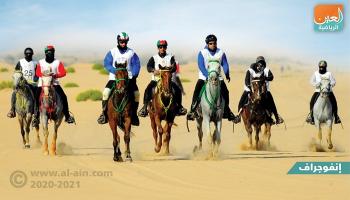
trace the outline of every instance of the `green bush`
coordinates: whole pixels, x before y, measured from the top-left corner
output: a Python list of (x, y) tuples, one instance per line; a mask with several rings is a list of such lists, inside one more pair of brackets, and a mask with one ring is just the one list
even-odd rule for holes
[(8, 68), (2, 67), (1, 69), (0, 67), (0, 72), (8, 72), (9, 71)]
[(94, 70), (96, 70), (101, 71), (99, 70), (104, 69), (104, 66), (102, 64), (96, 63), (92, 66), (93, 71)]
[(184, 78), (180, 78), (180, 79), (182, 83), (191, 82), (191, 80), (189, 79)]
[(66, 69), (67, 73), (75, 73), (75, 69), (72, 67), (67, 67)]
[(2, 81), (0, 84), (0, 90), (2, 90), (8, 88), (12, 88), (13, 86), (13, 82), (11, 81)]
[(79, 85), (75, 83), (71, 82), (69, 82), (65, 84), (64, 87), (66, 88), (79, 87)]
[(104, 69), (99, 70), (99, 73), (103, 75), (106, 75), (110, 73), (107, 71), (103, 68)]
[(81, 101), (88, 101), (86, 100), (98, 101), (102, 100), (102, 92), (98, 90), (93, 90), (91, 89), (84, 92), (80, 93), (79, 93), (77, 97), (76, 96), (76, 101), (80, 102)]

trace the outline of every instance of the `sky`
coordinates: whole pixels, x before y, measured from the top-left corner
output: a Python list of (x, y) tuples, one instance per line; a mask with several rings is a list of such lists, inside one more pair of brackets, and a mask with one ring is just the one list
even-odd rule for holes
[[(0, 0), (0, 55), (20, 54), (26, 46), (33, 47), (35, 52), (42, 52), (46, 44), (55, 44), (57, 55), (89, 56), (95, 59), (103, 59), (108, 50), (116, 46), (116, 36), (118, 32), (124, 31), (128, 33), (130, 37), (129, 47), (133, 48), (139, 55), (150, 56), (156, 53), (156, 40), (165, 39), (169, 42), (168, 51), (176, 55), (178, 61), (192, 59), (194, 63), (199, 50), (205, 46), (205, 37), (209, 34), (215, 34), (218, 38), (218, 47), (223, 49), (229, 58), (245, 57), (253, 60), (260, 55), (264, 55), (267, 59), (289, 59), (317, 65), (319, 60), (324, 59), (330, 64), (342, 68), (350, 68), (350, 38), (348, 10), (349, 1), (299, 0), (282, 1), (278, 0), (248, 0), (244, 1), (230, 0), (165, 0), (115, 1), (100, 0), (96, 1), (76, 0), (62, 0), (58, 1), (36, 0), (28, 1), (10, 0)], [(342, 3), (344, 7), (345, 24), (343, 32), (335, 33), (318, 33), (313, 30), (313, 10), (316, 5), (322, 3)], [(236, 62), (232, 58), (229, 62)]]

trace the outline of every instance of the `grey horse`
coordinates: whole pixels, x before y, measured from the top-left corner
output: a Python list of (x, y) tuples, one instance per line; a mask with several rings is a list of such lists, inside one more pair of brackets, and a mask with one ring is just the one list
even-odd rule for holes
[[(16, 70), (13, 75), (13, 84), (16, 94), (16, 100), (15, 109), (17, 114), (20, 127), (21, 134), (24, 146), (24, 148), (30, 148), (29, 139), (30, 126), (34, 112), (35, 101), (34, 100), (34, 95), (31, 90), (26, 80), (23, 76), (23, 74), (20, 70)], [(36, 131), (37, 139), (37, 143), (41, 143), (39, 133), (39, 127), (35, 127)]]
[[(58, 129), (62, 121), (63, 117), (63, 105), (61, 100), (59, 96), (55, 90), (52, 84), (53, 79), (50, 73), (41, 77), (42, 83), (42, 91), (40, 97), (40, 119), (42, 126), (45, 139), (43, 145), (43, 152), (46, 156), (50, 153), (50, 155), (56, 155), (56, 145), (57, 135)], [(49, 136), (48, 126), (49, 120), (54, 120), (54, 131), (53, 138), (51, 144), (50, 152), (48, 150), (48, 134)]]
[[(220, 62), (216, 60), (210, 60), (208, 66), (208, 79), (206, 83), (201, 92), (201, 97), (200, 104), (197, 108), (198, 116), (197, 120), (196, 118), (199, 141), (199, 146), (195, 146), (194, 151), (195, 152), (202, 149), (202, 145), (203, 131), (208, 137), (208, 142), (211, 147), (211, 156), (216, 157), (221, 140), (221, 132), (223, 113), (225, 102), (221, 95), (219, 75), (220, 75), (221, 69)], [(214, 132), (211, 134), (210, 127), (210, 122), (213, 122), (215, 126)]]
[(330, 80), (323, 77), (319, 86), (320, 88), (320, 94), (315, 103), (313, 107), (313, 113), (316, 128), (318, 129), (318, 138), (321, 145), (322, 137), (322, 129), (320, 125), (325, 124), (327, 128), (327, 137), (328, 149), (332, 149), (333, 147), (331, 137), (333, 120), (332, 107), (330, 100), (328, 96), (331, 90), (331, 87)]

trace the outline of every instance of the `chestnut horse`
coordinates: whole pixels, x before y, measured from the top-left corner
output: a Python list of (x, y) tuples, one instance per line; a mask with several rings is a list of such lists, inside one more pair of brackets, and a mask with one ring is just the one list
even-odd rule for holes
[(126, 161), (132, 161), (130, 149), (130, 142), (131, 120), (131, 102), (130, 95), (128, 89), (128, 85), (129, 81), (127, 67), (126, 69), (127, 64), (126, 62), (121, 64), (116, 62), (115, 64), (116, 68), (115, 81), (114, 89), (112, 89), (113, 93), (108, 101), (108, 110), (107, 112), (109, 124), (113, 134), (113, 141), (114, 155), (113, 160), (117, 162), (122, 162), (123, 160), (121, 155), (120, 144), (120, 138), (118, 132), (117, 127), (120, 127), (124, 133), (124, 140), (126, 147)]
[[(155, 152), (159, 153), (161, 149), (163, 155), (169, 155), (169, 144), (171, 136), (171, 130), (176, 114), (175, 110), (176, 106), (174, 102), (174, 96), (172, 90), (172, 85), (171, 81), (173, 68), (176, 67), (172, 65), (163, 67), (163, 66), (159, 65), (160, 76), (155, 93), (153, 96), (151, 104), (148, 108), (149, 113), (151, 121), (151, 125), (153, 130), (153, 135), (155, 142)], [(163, 128), (161, 123), (164, 119), (166, 122)], [(163, 143), (165, 144), (162, 150)]]
[(267, 88), (266, 87), (266, 83), (264, 79), (259, 77), (251, 79), (251, 89), (252, 91), (249, 100), (248, 104), (242, 108), (242, 117), (244, 122), (245, 128), (248, 134), (250, 148), (253, 148), (252, 141), (252, 134), (253, 130), (252, 126), (254, 127), (255, 133), (255, 149), (258, 150), (259, 148), (258, 143), (259, 145), (259, 134), (261, 130), (261, 126), (264, 124), (265, 125), (264, 136), (268, 146), (270, 145), (271, 129), (272, 122), (270, 114), (267, 110), (265, 105)]

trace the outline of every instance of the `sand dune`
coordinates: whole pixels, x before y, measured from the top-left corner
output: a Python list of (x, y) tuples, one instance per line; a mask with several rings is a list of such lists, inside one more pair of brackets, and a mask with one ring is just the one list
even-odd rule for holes
[[(349, 161), (350, 141), (349, 127), (350, 121), (350, 111), (347, 104), (350, 98), (349, 73), (334, 73), (337, 83), (334, 91), (338, 100), (339, 111), (344, 125), (344, 130), (338, 125), (333, 127), (333, 143), (336, 149), (331, 152), (313, 152), (311, 147), (317, 132), (315, 128), (303, 123), (308, 111), (308, 104), (313, 91), (308, 82), (312, 69), (280, 72), (276, 67), (272, 66), (275, 77), (271, 87), (279, 111), (286, 121), (287, 130), (281, 125), (272, 127), (272, 148), (267, 151), (253, 151), (245, 149), (247, 137), (242, 124), (236, 125), (232, 133), (232, 123), (225, 121), (222, 131), (222, 142), (218, 158), (207, 160), (203, 152), (195, 156), (192, 152), (198, 140), (194, 122), (190, 123), (191, 133), (187, 132), (184, 116), (176, 119), (178, 126), (173, 128), (170, 146), (171, 155), (164, 157), (156, 155), (153, 150), (153, 141), (149, 118), (141, 118), (141, 126), (131, 128), (135, 134), (131, 141), (131, 149), (134, 163), (113, 163), (112, 135), (108, 125), (97, 125), (96, 120), (101, 110), (100, 102), (76, 102), (75, 98), (79, 92), (88, 89), (97, 89), (102, 90), (108, 78), (91, 69), (91, 64), (73, 64), (77, 72), (62, 79), (62, 83), (71, 82), (78, 83), (80, 87), (65, 89), (70, 103), (70, 107), (76, 118), (77, 126), (64, 124), (59, 128), (58, 145), (58, 157), (43, 156), (39, 146), (35, 145), (35, 136), (31, 134), (32, 149), (23, 149), (17, 120), (5, 117), (9, 107), (11, 89), (0, 90), (0, 125), (1, 129), (0, 156), (1, 167), (0, 182), (0, 193), (3, 199), (40, 199), (44, 198), (55, 199), (71, 199), (75, 197), (90, 199), (105, 199), (109, 198), (120, 199), (232, 199), (324, 199), (345, 198), (350, 188), (350, 179), (345, 175), (287, 175), (288, 171), (296, 161)], [(111, 171), (114, 175), (106, 177), (32, 177), (31, 170), (68, 170)], [(230, 92), (232, 110), (237, 111), (237, 105), (243, 89), (244, 68), (234, 68), (231, 72), (231, 81), (228, 85)], [(192, 93), (197, 77), (196, 64), (182, 66), (182, 77), (192, 81), (183, 83), (187, 94), (184, 98), (184, 104), (188, 109), (192, 97)], [(80, 188), (31, 188), (38, 181), (79, 181)], [(28, 177), (27, 185), (22, 188), (15, 188), (9, 183), (10, 175), (16, 170), (24, 171)], [(138, 82), (142, 98), (144, 89), (150, 80), (150, 76), (143, 67)], [(0, 73), (0, 80), (11, 80), (11, 72)], [(204, 139), (204, 152), (208, 149)], [(325, 139), (322, 144), (327, 145)]]

